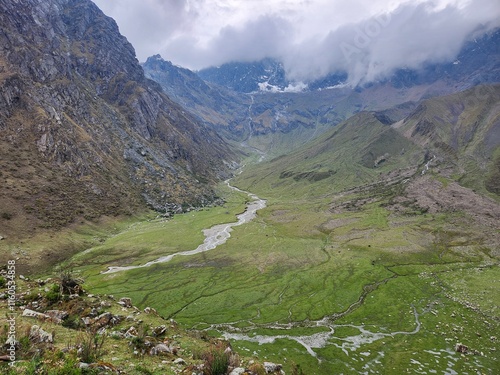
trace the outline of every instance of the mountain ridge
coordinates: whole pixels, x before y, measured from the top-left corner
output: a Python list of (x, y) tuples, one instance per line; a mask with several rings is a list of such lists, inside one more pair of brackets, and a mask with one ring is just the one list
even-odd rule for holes
[(146, 78), (130, 43), (121, 35), (115, 22), (103, 14), (91, 1), (57, 0), (25, 0), (21, 2), (2, 2), (1, 23), (0, 77), (2, 85), (0, 127), (4, 135), (1, 140), (3, 181), (0, 198), (3, 211), (3, 235), (30, 234), (36, 228), (60, 228), (78, 220), (93, 219), (103, 215), (131, 214), (148, 206), (163, 212), (178, 212), (191, 206), (205, 205), (218, 200), (211, 186), (227, 175), (235, 157), (226, 144), (213, 130), (199, 123), (163, 93), (158, 84)]

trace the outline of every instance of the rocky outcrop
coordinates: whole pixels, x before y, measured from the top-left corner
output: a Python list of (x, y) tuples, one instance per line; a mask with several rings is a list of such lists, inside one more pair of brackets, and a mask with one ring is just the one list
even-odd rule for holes
[(2, 136), (0, 147), (2, 178), (1, 190), (0, 207), (11, 207), (2, 217), (13, 217), (5, 222), (5, 234), (10, 235), (15, 228), (56, 227), (64, 226), (78, 218), (92, 219), (105, 214), (113, 215), (133, 212), (145, 204), (162, 211), (210, 204), (216, 198), (209, 185), (226, 176), (232, 156), (223, 140), (212, 129), (200, 124), (167, 97), (156, 83), (147, 79), (135, 56), (134, 49), (119, 32), (116, 23), (104, 15), (90, 0), (20, 0), (0, 3), (0, 129)]

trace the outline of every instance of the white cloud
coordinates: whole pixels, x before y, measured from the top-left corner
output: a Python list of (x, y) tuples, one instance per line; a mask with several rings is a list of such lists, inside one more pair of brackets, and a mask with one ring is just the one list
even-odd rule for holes
[(500, 5), (497, 0), (422, 0), (409, 2), (405, 0), (352, 0), (348, 2), (339, 0), (147, 0), (93, 0), (105, 13), (116, 19), (121, 31), (135, 47), (140, 60), (144, 61), (148, 56), (158, 53), (177, 64), (193, 69), (197, 69), (230, 61), (253, 60), (269, 57), (282, 59), (289, 76), (298, 79), (311, 79), (340, 70), (346, 70), (352, 83), (375, 79), (399, 67), (417, 67), (426, 61), (443, 61), (454, 57), (469, 34), (480, 25), (500, 26)]

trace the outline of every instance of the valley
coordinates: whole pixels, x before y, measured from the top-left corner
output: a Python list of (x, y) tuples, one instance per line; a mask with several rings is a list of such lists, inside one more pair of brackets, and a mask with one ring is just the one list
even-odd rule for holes
[[(232, 229), (231, 238), (211, 251), (185, 257), (175, 257), (167, 263), (153, 263), (150, 267), (103, 274), (109, 264), (123, 264), (124, 259), (136, 264), (154, 258), (177, 242), (190, 248), (185, 239), (176, 234), (180, 224), (192, 230), (194, 237), (210, 211), (183, 214), (167, 222), (161, 219), (136, 225), (72, 260), (68, 265), (85, 278), (87, 287), (93, 292), (131, 298), (141, 306), (154, 306), (163, 317), (174, 319), (188, 328), (227, 338), (239, 352), (283, 364), (286, 372), (296, 362), (305, 373), (323, 374), (360, 372), (385, 373), (390, 363), (393, 373), (433, 371), (462, 374), (497, 369), (496, 341), (498, 300), (495, 283), (499, 276), (497, 256), (483, 247), (461, 213), (421, 213), (411, 206), (404, 212), (393, 211), (385, 205), (391, 197), (389, 192), (377, 197), (372, 186), (360, 191), (347, 191), (315, 199), (266, 194), (268, 206), (259, 211), (255, 220)], [(245, 195), (233, 195), (226, 207), (234, 216), (245, 201)], [(393, 195), (407, 178), (407, 174), (389, 181)], [(470, 352), (465, 356), (454, 351), (458, 342), (468, 346)], [(220, 212), (210, 219), (227, 221), (227, 213)], [(482, 295), (470, 293), (481, 283)], [(243, 172), (234, 183), (245, 181), (247, 172)], [(412, 178), (421, 179), (421, 170), (415, 170)], [(146, 245), (155, 238), (156, 246)]]
[[(0, 372), (8, 374), (194, 374), (198, 375), (465, 374), (500, 374), (500, 43), (500, 29), (480, 24), (463, 42), (453, 61), (431, 60), (417, 68), (395, 67), (389, 75), (350, 86), (348, 72), (331, 70), (320, 79), (306, 82), (289, 81), (284, 63), (277, 60), (233, 61), (195, 72), (175, 65), (156, 54), (140, 65), (133, 48), (114, 21), (89, 0), (23, 0), (0, 5), (0, 258), (0, 313), (7, 318), (0, 325)], [(14, 361), (7, 351), (16, 351)]]

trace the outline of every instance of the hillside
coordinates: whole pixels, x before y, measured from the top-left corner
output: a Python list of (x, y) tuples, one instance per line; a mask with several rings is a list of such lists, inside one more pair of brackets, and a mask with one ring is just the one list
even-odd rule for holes
[(294, 152), (254, 167), (245, 174), (246, 187), (259, 190), (263, 187), (279, 190), (293, 188), (297, 193), (314, 194), (309, 187), (320, 187), (325, 190), (332, 186), (335, 190), (353, 187), (375, 181), (379, 175), (403, 168), (423, 166), (431, 157), (445, 175), (465, 184), (475, 182), (474, 187), (485, 192), (486, 187), (491, 185), (497, 151), (499, 145), (500, 85), (484, 85), (455, 94), (426, 100), (402, 119), (397, 119), (407, 111), (397, 109), (375, 112), (360, 112)]
[(288, 81), (283, 66), (279, 61), (268, 59), (252, 62), (233, 62), (195, 72), (175, 66), (157, 56), (151, 57), (143, 66), (147, 76), (160, 83), (164, 91), (194, 115), (233, 141), (245, 141), (244, 147), (248, 145), (275, 156), (283, 154), (304, 144), (308, 141), (360, 111), (382, 111), (398, 106), (405, 109), (401, 115), (406, 115), (423, 99), (459, 92), (482, 83), (494, 83), (499, 81), (500, 57), (499, 45), (500, 29), (484, 34), (471, 35), (455, 59), (447, 62), (426, 64), (419, 70), (399, 69), (386, 79), (356, 87), (350, 87), (342, 84), (347, 78), (345, 73), (332, 74), (312, 82), (301, 83)]
[(27, 0), (18, 2), (3, 2), (0, 6), (0, 83), (2, 87), (0, 98), (0, 128), (3, 134), (0, 140), (1, 171), (0, 197), (2, 236), (13, 241), (31, 235), (41, 228), (45, 230), (57, 229), (86, 220), (94, 220), (104, 215), (113, 216), (144, 212), (147, 207), (170, 212), (181, 211), (189, 207), (211, 204), (216, 199), (212, 187), (219, 179), (228, 176), (228, 166), (234, 158), (226, 143), (211, 129), (201, 124), (165, 95), (157, 84), (147, 79), (135, 56), (134, 49), (120, 33), (115, 22), (103, 14), (91, 1), (55, 0), (47, 1)]

